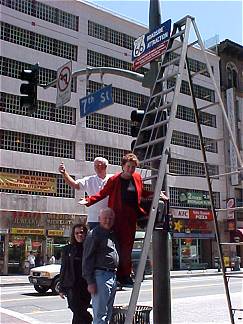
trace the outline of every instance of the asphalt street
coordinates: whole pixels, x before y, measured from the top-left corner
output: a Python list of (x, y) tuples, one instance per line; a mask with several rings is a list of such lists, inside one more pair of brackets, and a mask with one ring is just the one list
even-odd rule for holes
[[(227, 308), (222, 278), (221, 276), (206, 276), (202, 277), (171, 278), (172, 304), (172, 324), (186, 324), (197, 323), (203, 324), (212, 323), (223, 324), (230, 323)], [(66, 302), (58, 297), (48, 292), (44, 297), (35, 292), (32, 286), (10, 286), (8, 287), (1, 287), (1, 305), (2, 311), (9, 312), (16, 312), (22, 315), (23, 319), (32, 324), (48, 323), (55, 323), (66, 324), (71, 323), (71, 312), (67, 309)], [(243, 301), (242, 278), (233, 279), (231, 286), (233, 306), (239, 308), (243, 308)], [(152, 305), (152, 279), (144, 281), (141, 288), (138, 305)], [(131, 289), (127, 289), (117, 292), (115, 303), (117, 305), (127, 305), (131, 291)], [(235, 315), (236, 323), (243, 323), (243, 319), (238, 319), (238, 317), (243, 316), (242, 312)], [(4, 323), (13, 324), (18, 323), (18, 321), (13, 323), (11, 320)], [(151, 315), (151, 323), (158, 324), (154, 322)]]

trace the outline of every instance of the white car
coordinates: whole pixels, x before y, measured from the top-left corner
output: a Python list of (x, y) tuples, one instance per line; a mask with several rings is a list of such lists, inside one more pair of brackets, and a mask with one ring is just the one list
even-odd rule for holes
[(49, 264), (51, 265), (47, 265), (36, 267), (31, 269), (30, 274), (28, 278), (31, 284), (33, 284), (35, 289), (38, 293), (45, 294), (50, 288), (54, 294), (58, 294), (59, 292), (59, 285), (60, 271), (61, 265), (59, 264)]

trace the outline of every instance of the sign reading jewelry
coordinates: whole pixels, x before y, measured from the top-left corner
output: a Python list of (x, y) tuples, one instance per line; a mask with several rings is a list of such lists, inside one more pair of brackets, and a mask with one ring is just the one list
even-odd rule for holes
[(4, 189), (28, 191), (38, 192), (51, 193), (56, 193), (57, 189), (57, 182), (55, 178), (43, 176), (38, 176), (19, 174), (13, 174), (0, 172), (0, 189)]
[(142, 35), (134, 41), (134, 48), (132, 54), (133, 68), (135, 71), (139, 68), (152, 61), (163, 54), (166, 50), (170, 36), (171, 28), (171, 18), (152, 31), (144, 35)]

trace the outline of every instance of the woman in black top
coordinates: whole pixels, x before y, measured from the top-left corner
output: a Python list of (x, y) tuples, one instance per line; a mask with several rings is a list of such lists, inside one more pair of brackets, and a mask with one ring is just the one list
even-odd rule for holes
[(87, 234), (87, 229), (85, 225), (80, 224), (76, 224), (72, 229), (70, 244), (66, 245), (63, 250), (62, 256), (62, 260), (60, 274), (60, 288), (59, 293), (61, 298), (66, 298), (63, 296), (67, 295), (68, 306), (73, 313), (73, 317), (72, 324), (92, 324), (92, 316), (87, 310), (90, 304), (91, 297), (87, 289), (87, 283), (82, 276), (82, 266), (83, 244), (85, 238)]

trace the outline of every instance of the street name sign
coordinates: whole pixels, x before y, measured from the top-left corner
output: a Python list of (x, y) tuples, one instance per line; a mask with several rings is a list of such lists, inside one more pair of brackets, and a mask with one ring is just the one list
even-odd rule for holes
[(72, 61), (69, 61), (58, 69), (57, 72), (57, 89), (56, 106), (57, 108), (61, 107), (70, 100), (71, 96), (71, 90), (72, 70)]
[(171, 18), (152, 31), (146, 34), (142, 35), (134, 41), (134, 48), (132, 54), (133, 68), (135, 71), (139, 68), (152, 61), (163, 54), (166, 50), (170, 36), (171, 28)]
[(81, 118), (86, 116), (101, 109), (113, 104), (112, 91), (112, 86), (111, 84), (107, 86), (106, 86), (91, 94), (87, 96), (80, 99), (80, 116)]

